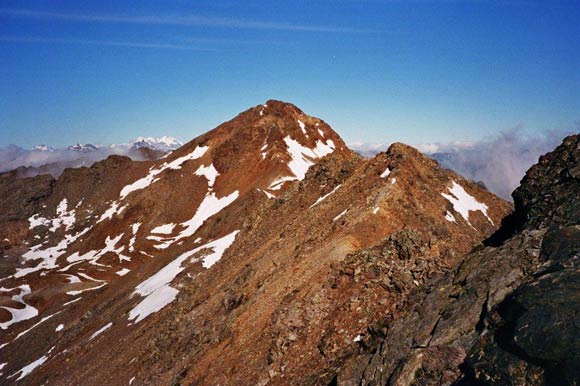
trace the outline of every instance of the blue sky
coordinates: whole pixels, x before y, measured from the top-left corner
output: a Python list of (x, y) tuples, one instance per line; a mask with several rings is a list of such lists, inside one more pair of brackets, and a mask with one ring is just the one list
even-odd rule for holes
[(553, 129), (572, 129), (580, 116), (580, 1), (420, 1), (295, 0), (286, 2), (244, 1), (13, 1), (0, 1), (0, 147), (12, 143), (27, 147), (44, 142), (56, 147), (79, 141), (105, 144), (126, 141), (133, 137), (169, 135), (187, 141), (252, 106), (273, 98), (292, 102), (310, 114), (326, 119), (346, 141), (415, 143), (482, 140), (521, 123), (533, 135)]

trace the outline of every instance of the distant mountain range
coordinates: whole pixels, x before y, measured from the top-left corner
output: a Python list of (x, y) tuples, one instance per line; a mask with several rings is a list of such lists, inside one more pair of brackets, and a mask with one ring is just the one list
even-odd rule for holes
[(137, 137), (131, 141), (131, 147), (135, 149), (145, 147), (150, 148), (155, 150), (170, 151), (174, 150), (182, 146), (183, 144), (182, 142), (172, 137), (167, 136), (163, 136), (158, 138), (150, 137)]
[(0, 173), (11, 171), (19, 177), (30, 177), (40, 174), (50, 174), (56, 177), (66, 168), (73, 167), (90, 166), (95, 162), (102, 160), (111, 155), (122, 155), (127, 156), (134, 160), (155, 160), (180, 147), (183, 143), (172, 137), (164, 136), (159, 138), (149, 137), (138, 137), (127, 143), (116, 144), (103, 146), (89, 143), (83, 144), (77, 143), (64, 148), (54, 148), (46, 144), (40, 144), (28, 150), (15, 145), (10, 145), (4, 148), (0, 148)]

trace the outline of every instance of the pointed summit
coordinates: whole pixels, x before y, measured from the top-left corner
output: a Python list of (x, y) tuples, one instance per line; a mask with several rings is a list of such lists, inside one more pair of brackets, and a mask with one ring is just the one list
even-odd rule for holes
[(308, 115), (292, 104), (271, 99), (266, 103), (249, 109), (241, 113), (231, 120), (226, 122), (186, 144), (168, 157), (169, 162), (193, 151), (199, 146), (208, 146), (208, 153), (204, 155), (204, 159), (212, 159), (212, 164), (221, 173), (230, 173), (229, 181), (243, 190), (258, 188), (262, 190), (268, 195), (276, 195), (287, 182), (302, 180), (308, 169), (326, 155), (334, 154), (340, 157), (351, 157), (352, 153), (338, 134), (323, 120)]

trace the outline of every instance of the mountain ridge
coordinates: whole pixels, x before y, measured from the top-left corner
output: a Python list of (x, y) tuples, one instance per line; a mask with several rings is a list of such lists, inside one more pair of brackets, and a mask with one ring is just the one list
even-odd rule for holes
[[(115, 155), (88, 168), (68, 169), (56, 180), (39, 177), (24, 180), (0, 179), (0, 190), (17, 192), (6, 205), (24, 209), (1, 219), (0, 238), (4, 261), (2, 285), (9, 290), (2, 299), (11, 311), (0, 314), (0, 323), (8, 323), (0, 352), (10, 357), (2, 377), (20, 378), (34, 359), (37, 366), (22, 379), (22, 383), (76, 384), (126, 384), (133, 376), (139, 384), (169, 383), (177, 377), (188, 382), (242, 384), (284, 384), (287, 374), (308, 378), (354, 348), (354, 339), (384, 313), (392, 312), (408, 292), (435, 273), (452, 267), (475, 245), (493, 233), (512, 206), (473, 183), (449, 171), (409, 146), (398, 143), (369, 161), (355, 155), (324, 121), (307, 115), (295, 106), (274, 100), (252, 108), (187, 143), (164, 158), (154, 161), (135, 161)], [(38, 315), (15, 321), (16, 306), (38, 311)], [(375, 265), (365, 273), (368, 283), (359, 280), (359, 259)], [(392, 259), (377, 262), (377, 250), (386, 251)], [(37, 183), (37, 195), (21, 194)], [(413, 257), (412, 251), (419, 251), (421, 258)], [(59, 365), (67, 362), (67, 372)]]

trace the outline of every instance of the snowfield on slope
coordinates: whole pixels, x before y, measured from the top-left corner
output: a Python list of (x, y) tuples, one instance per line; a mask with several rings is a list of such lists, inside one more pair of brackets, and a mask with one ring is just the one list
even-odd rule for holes
[(194, 151), (184, 156), (178, 158), (168, 163), (165, 163), (158, 168), (151, 168), (148, 175), (124, 187), (120, 193), (120, 199), (122, 200), (131, 193), (145, 188), (155, 182), (159, 179), (158, 175), (164, 171), (170, 169), (180, 169), (182, 164), (188, 161), (197, 159), (203, 156), (210, 147), (205, 146), (197, 146)]
[[(455, 181), (452, 181), (452, 187), (448, 189), (451, 194), (442, 193), (440, 194), (453, 205), (454, 210), (462, 216), (470, 226), (469, 215), (469, 211), (481, 211), (490, 222), (494, 225), (494, 223), (488, 215), (487, 212), (488, 206), (478, 201), (472, 196), (467, 193), (462, 186)], [(447, 221), (452, 221), (451, 219), (446, 216)]]
[(43, 244), (38, 244), (30, 248), (27, 252), (22, 255), (23, 261), (40, 260), (40, 261), (35, 267), (25, 268), (17, 268), (16, 273), (12, 276), (15, 278), (19, 278), (27, 275), (31, 273), (45, 269), (53, 269), (58, 267), (56, 263), (58, 257), (66, 253), (68, 246), (74, 242), (80, 237), (89, 231), (92, 227), (88, 227), (74, 235), (65, 235), (63, 239), (55, 246), (42, 249)]
[(161, 244), (154, 246), (158, 249), (165, 249), (177, 241), (192, 236), (203, 224), (209, 218), (218, 213), (237, 199), (239, 195), (239, 191), (235, 191), (229, 195), (219, 198), (217, 198), (214, 192), (208, 193), (197, 209), (195, 214), (191, 219), (180, 224), (184, 229), (177, 235), (167, 239)]
[(49, 232), (55, 232), (59, 228), (64, 225), (66, 231), (70, 230), (74, 226), (76, 219), (75, 214), (75, 210), (68, 211), (68, 202), (66, 198), (63, 198), (56, 208), (56, 217), (52, 219), (48, 219), (40, 216), (39, 214), (35, 214), (28, 219), (29, 223), (29, 229), (33, 229), (41, 225), (49, 227)]
[(290, 181), (303, 180), (310, 166), (314, 165), (314, 161), (334, 152), (335, 148), (334, 142), (330, 139), (325, 143), (319, 140), (316, 142), (316, 146), (312, 149), (304, 146), (289, 136), (285, 136), (284, 141), (286, 144), (288, 152), (291, 158), (287, 165), (294, 176), (282, 176), (270, 183), (269, 189), (274, 190), (280, 189), (284, 182)]
[[(203, 268), (209, 268), (219, 260), (234, 241), (239, 231), (235, 231), (223, 237), (198, 247), (181, 255), (150, 277), (137, 286), (134, 293), (146, 297), (129, 312), (129, 320), (133, 320), (137, 323), (153, 313), (157, 312), (173, 301), (179, 292), (176, 288), (170, 287), (170, 283), (187, 267), (182, 264), (189, 258), (201, 251), (209, 248), (213, 251), (201, 259)], [(191, 263), (199, 261), (199, 259), (195, 259)]]
[(7, 311), (11, 314), (11, 319), (7, 321), (0, 324), (0, 329), (4, 330), (13, 324), (26, 320), (30, 319), (38, 315), (38, 310), (25, 302), (23, 298), (27, 295), (31, 293), (31, 289), (29, 285), (21, 285), (18, 287), (12, 288), (8, 288), (0, 287), (0, 292), (10, 292), (17, 289), (19, 290), (19, 293), (14, 295), (11, 297), (12, 301), (16, 302), (24, 306), (23, 308), (14, 308), (7, 306), (2, 306), (1, 308)]

